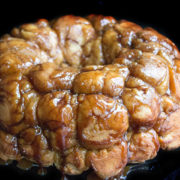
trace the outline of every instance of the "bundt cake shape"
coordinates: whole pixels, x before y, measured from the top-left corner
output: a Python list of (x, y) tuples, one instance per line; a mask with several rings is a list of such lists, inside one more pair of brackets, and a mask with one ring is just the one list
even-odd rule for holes
[(155, 157), (159, 149), (171, 150), (180, 147), (180, 54), (175, 44), (152, 28), (143, 28), (134, 23), (123, 20), (117, 20), (112, 17), (99, 15), (90, 15), (84, 18), (71, 15), (67, 15), (49, 22), (42, 18), (35, 23), (25, 24), (12, 30), (10, 34), (4, 35), (0, 40), (0, 158), (5, 161), (26, 159), (43, 167), (54, 165), (64, 174), (73, 175), (80, 174), (92, 167), (100, 178), (108, 178), (121, 174), (127, 163), (143, 162)]

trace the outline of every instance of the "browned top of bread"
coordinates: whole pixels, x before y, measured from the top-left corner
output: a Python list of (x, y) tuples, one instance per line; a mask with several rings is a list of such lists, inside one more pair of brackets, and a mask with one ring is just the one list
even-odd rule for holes
[(79, 174), (91, 167), (102, 178), (108, 178), (122, 173), (124, 168), (128, 162), (142, 162), (155, 157), (160, 148), (170, 150), (180, 146), (180, 53), (172, 41), (151, 28), (143, 28), (136, 24), (125, 20), (117, 20), (112, 17), (107, 17), (100, 15), (90, 15), (84, 18), (71, 15), (67, 15), (49, 22), (45, 19), (41, 19), (35, 23), (25, 24), (12, 30), (10, 34), (4, 35), (0, 40), (0, 158), (4, 160), (19, 160), (25, 158), (44, 167), (54, 165), (64, 173), (72, 175)]

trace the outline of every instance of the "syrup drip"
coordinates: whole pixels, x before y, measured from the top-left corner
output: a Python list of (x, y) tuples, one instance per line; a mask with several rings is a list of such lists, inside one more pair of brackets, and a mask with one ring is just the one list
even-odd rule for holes
[(39, 168), (37, 172), (37, 174), (43, 176), (47, 174), (47, 170), (44, 168)]
[(21, 169), (24, 170), (29, 170), (34, 166), (32, 162), (25, 159), (23, 159), (19, 161), (18, 162), (16, 166)]

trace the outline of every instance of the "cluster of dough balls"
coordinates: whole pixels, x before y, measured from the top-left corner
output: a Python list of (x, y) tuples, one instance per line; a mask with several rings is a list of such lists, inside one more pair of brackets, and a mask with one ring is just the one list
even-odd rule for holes
[(180, 146), (180, 54), (176, 46), (170, 40), (151, 28), (143, 28), (136, 24), (123, 20), (119, 21), (113, 18), (100, 15), (90, 15), (84, 18), (68, 15), (49, 22), (43, 18), (35, 23), (25, 24), (12, 30), (10, 34), (4, 35), (0, 40), (0, 158), (4, 160), (16, 160), (27, 159), (44, 167), (55, 165), (61, 172), (71, 175), (79, 174), (92, 167), (99, 177), (107, 178), (121, 174), (127, 163), (143, 162), (156, 156), (159, 148), (170, 150)]

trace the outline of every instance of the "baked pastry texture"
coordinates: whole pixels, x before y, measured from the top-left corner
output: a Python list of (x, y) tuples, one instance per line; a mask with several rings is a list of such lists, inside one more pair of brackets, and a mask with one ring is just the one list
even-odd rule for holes
[(10, 34), (4, 35), (0, 40), (0, 158), (5, 161), (27, 159), (44, 167), (55, 165), (63, 174), (75, 175), (92, 168), (100, 178), (108, 178), (121, 174), (127, 163), (142, 162), (154, 158), (160, 148), (170, 150), (180, 147), (180, 54), (174, 43), (167, 38), (151, 28), (143, 28), (136, 24), (125, 20), (120, 21), (113, 18), (100, 15), (90, 15), (84, 18), (71, 15), (67, 15), (49, 22), (45, 19), (41, 19), (35, 23), (25, 24), (12, 30)]

